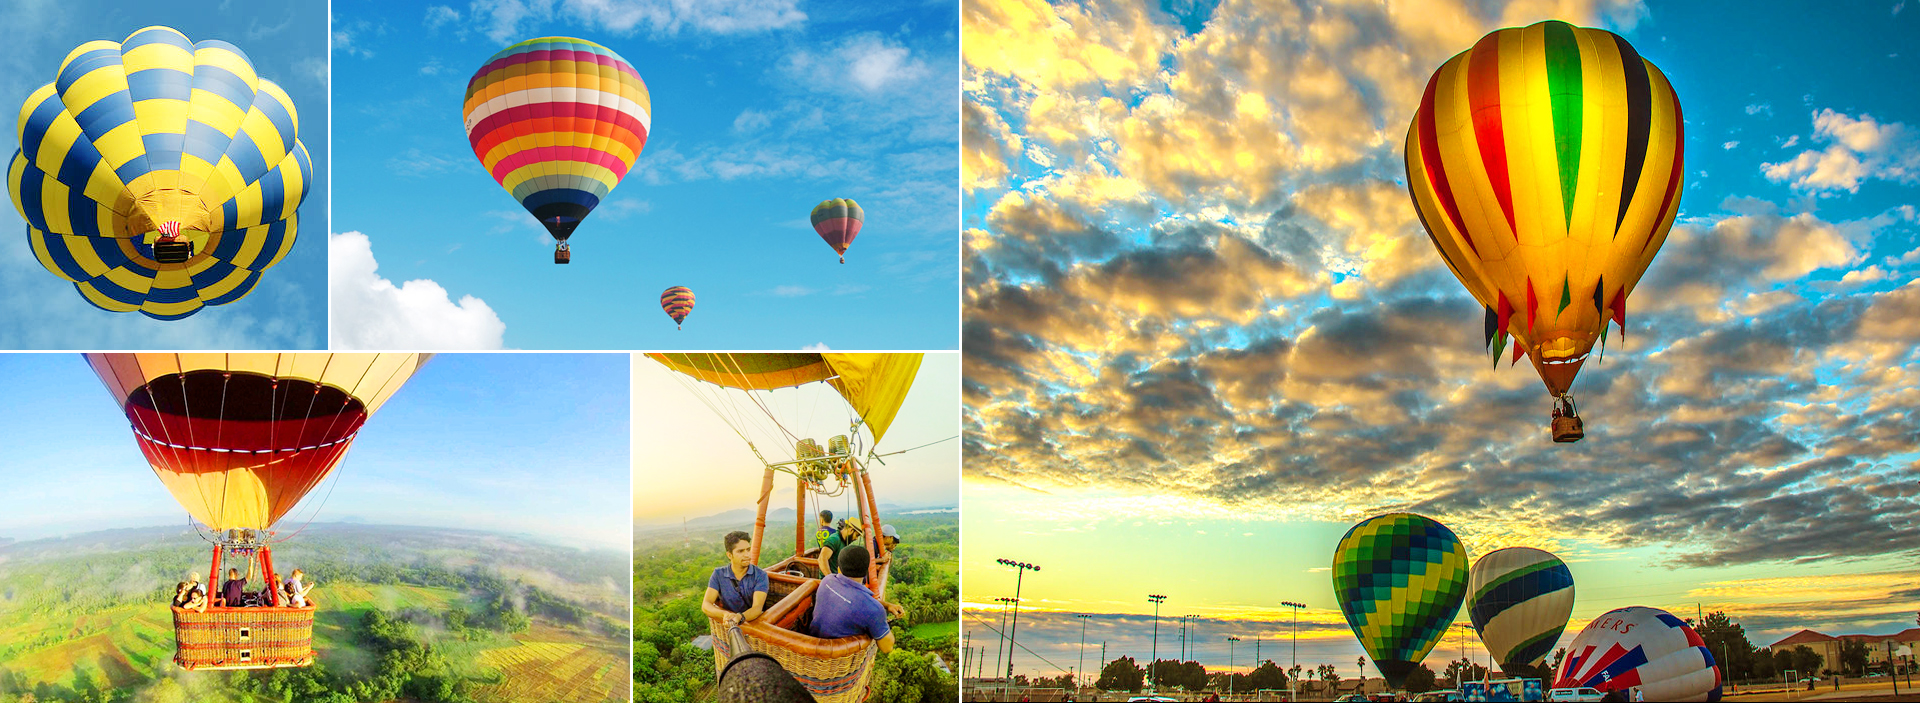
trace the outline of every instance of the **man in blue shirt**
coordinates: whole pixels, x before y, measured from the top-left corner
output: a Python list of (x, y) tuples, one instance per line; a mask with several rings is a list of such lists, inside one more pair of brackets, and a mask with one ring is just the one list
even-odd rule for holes
[(701, 608), (709, 617), (719, 619), (727, 626), (756, 620), (763, 612), (769, 586), (767, 573), (753, 563), (752, 537), (744, 531), (735, 531), (725, 535), (724, 544), (729, 563), (715, 569), (710, 577)]
[(894, 649), (894, 637), (888, 622), (889, 613), (900, 613), (899, 606), (882, 602), (865, 585), (870, 565), (870, 556), (866, 547), (854, 544), (842, 551), (838, 561), (840, 573), (828, 575), (823, 579), (814, 599), (813, 628), (817, 637), (828, 639), (865, 635), (874, 639), (883, 653)]

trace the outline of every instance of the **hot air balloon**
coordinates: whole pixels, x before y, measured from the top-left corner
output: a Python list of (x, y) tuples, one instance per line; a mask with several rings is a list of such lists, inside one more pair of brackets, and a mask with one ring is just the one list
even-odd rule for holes
[(812, 210), (811, 220), (817, 234), (840, 255), (840, 263), (845, 264), (844, 254), (863, 226), (864, 212), (854, 200), (845, 198), (836, 198), (823, 201)]
[(1550, 20), (1527, 27), (1497, 30), (1445, 63), (1430, 79), (1406, 137), (1405, 161), (1409, 191), (1421, 221), (1447, 265), (1485, 309), (1487, 343), (1497, 363), (1511, 336), (1515, 362), (1523, 352), (1529, 357), (1555, 401), (1553, 436), (1557, 442), (1576, 442), (1584, 433), (1569, 389), (1596, 342), (1604, 343), (1609, 318), (1624, 330), (1627, 298), (1663, 243), (1677, 213), (1682, 181), (1683, 131), (1679, 100), (1663, 74), (1613, 33)]
[(1409, 671), (1425, 657), (1453, 622), (1467, 592), (1468, 557), (1464, 546), (1448, 528), (1432, 519), (1409, 513), (1394, 513), (1369, 518), (1350, 529), (1336, 548), (1332, 570), (1335, 596), (1348, 623), (1389, 686), (1401, 688)]
[(1646, 701), (1719, 701), (1722, 694), (1720, 674), (1711, 651), (1699, 634), (1678, 617), (1657, 608), (1634, 606), (1610, 611), (1591, 621), (1572, 641), (1556, 675), (1555, 688), (1590, 687), (1603, 691), (1640, 689)]
[(661, 306), (668, 316), (675, 321), (677, 328), (692, 310), (695, 303), (695, 296), (689, 288), (682, 286), (675, 286), (666, 289), (661, 295)]
[[(86, 354), (89, 364), (123, 409), (137, 443), (157, 477), (193, 519), (214, 532), (209, 588), (218, 586), (222, 558), (242, 560), (261, 568), (273, 606), (280, 606), (280, 587), (272, 559), (273, 527), (338, 465), (363, 425), (431, 355), (420, 354), (236, 353), (173, 354), (169, 353), (101, 354)], [(175, 661), (185, 669), (242, 669), (310, 666), (314, 607), (241, 607), (216, 601), (202, 610), (173, 607), (177, 650)]]
[[(871, 637), (859, 636), (828, 640), (813, 637), (805, 627), (822, 577), (817, 561), (819, 548), (811, 541), (809, 495), (824, 498), (842, 495), (851, 488), (859, 518), (870, 527), (882, 524), (867, 464), (873, 458), (869, 448), (883, 440), (910, 388), (922, 362), (922, 354), (764, 353), (649, 353), (711, 405), (731, 405), (730, 412), (715, 412), (745, 437), (739, 418), (756, 412), (788, 432), (783, 418), (750, 392), (826, 382), (846, 402), (849, 432), (829, 438), (824, 445), (811, 438), (798, 440), (790, 454), (761, 458), (764, 466), (752, 544), (754, 563), (759, 562), (776, 472), (792, 475), (798, 484), (793, 554), (767, 569), (770, 581), (767, 610), (757, 619), (738, 627), (754, 651), (767, 655), (795, 674), (819, 703), (853, 703), (866, 699), (872, 663), (877, 649)], [(865, 530), (864, 541), (873, 558), (867, 584), (877, 597), (885, 598), (892, 559), (886, 543), (877, 528)], [(724, 622), (710, 619), (716, 672), (722, 672), (734, 654)], [(871, 444), (862, 443), (862, 428), (871, 436)], [(748, 443), (757, 455), (768, 448)]]
[(566, 37), (545, 37), (516, 43), (493, 55), (472, 77), (467, 88), (464, 110), (466, 132), (474, 153), (496, 181), (529, 211), (557, 241), (554, 263), (570, 262), (569, 238), (583, 219), (604, 199), (632, 167), (644, 146), (652, 123), (649, 91), (635, 69), (615, 52), (594, 42)]
[(175, 29), (155, 26), (136, 31), (122, 42), (92, 41), (75, 48), (64, 60), (53, 82), (36, 89), (23, 104), (18, 122), (20, 145), (8, 171), (8, 195), (25, 222), (32, 253), (47, 270), (69, 281), (92, 305), (115, 312), (137, 311), (162, 321), (184, 318), (209, 305), (229, 304), (252, 291), (264, 271), (280, 261), (293, 246), (297, 229), (296, 211), (308, 191), (312, 165), (306, 149), (297, 138), (298, 116), (289, 95), (271, 80), (258, 76), (244, 51), (221, 40), (193, 42)]
[(1538, 665), (1552, 651), (1567, 623), (1575, 598), (1572, 576), (1566, 564), (1550, 553), (1534, 548), (1515, 547), (1496, 550), (1479, 558), (1468, 573), (1468, 612), (1476, 631), (1496, 662), (1508, 673), (1516, 673), (1517, 667)]

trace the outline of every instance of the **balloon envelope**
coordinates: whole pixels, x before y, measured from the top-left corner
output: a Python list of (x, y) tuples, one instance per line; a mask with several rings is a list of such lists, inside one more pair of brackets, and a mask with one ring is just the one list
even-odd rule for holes
[[(311, 185), (312, 161), (297, 136), (298, 118), (291, 98), (274, 82), (258, 76), (244, 51), (218, 39), (195, 43), (174, 29), (156, 26), (137, 30), (122, 42), (92, 41), (75, 48), (62, 64), (54, 81), (33, 91), (22, 106), (18, 124), (20, 145), (8, 172), (8, 195), (27, 224), (30, 247), (43, 268), (73, 283), (80, 294), (99, 308), (170, 320), (243, 298), (292, 247), (297, 229), (296, 212)], [(191, 241), (193, 254), (181, 262), (159, 263), (153, 246), (163, 231)]]
[(1610, 611), (1591, 621), (1573, 640), (1555, 678), (1554, 688), (1591, 687), (1604, 691), (1640, 688), (1647, 701), (1719, 701), (1722, 693), (1720, 676), (1712, 654), (1699, 634), (1676, 616), (1657, 608), (1634, 606)]
[(1390, 686), (1400, 689), (1408, 672), (1422, 660), (1444, 634), (1461, 607), (1467, 588), (1468, 559), (1464, 546), (1448, 528), (1432, 519), (1409, 513), (1394, 513), (1369, 518), (1350, 529), (1336, 548), (1332, 570), (1335, 596), (1348, 623)]
[(1528, 27), (1497, 30), (1444, 64), (1430, 79), (1406, 137), (1405, 165), (1415, 210), (1449, 268), (1487, 310), (1489, 346), (1497, 339), (1496, 360), (1509, 337), (1532, 361), (1552, 395), (1566, 393), (1594, 344), (1603, 338), (1608, 317), (1624, 326), (1626, 299), (1662, 244), (1677, 212), (1682, 180), (1682, 115), (1677, 97), (1663, 74), (1616, 34), (1549, 20)]
[(163, 484), (192, 516), (215, 531), (233, 528), (267, 529), (291, 509), (339, 463), (364, 422), (432, 355), (424, 354), (234, 353), (97, 353), (86, 355), (90, 366), (123, 408), (142, 452)]
[(693, 309), (695, 302), (695, 296), (691, 290), (683, 286), (675, 286), (667, 289), (661, 294), (661, 306), (668, 316), (677, 324), (681, 323)]
[(1566, 564), (1550, 553), (1532, 548), (1517, 547), (1496, 550), (1483, 556), (1474, 563), (1469, 573), (1468, 608), (1471, 621), (1495, 661), (1510, 674), (1517, 665), (1533, 666), (1541, 662), (1554, 648), (1568, 621), (1575, 598), (1573, 579)]
[(844, 254), (863, 226), (864, 220), (864, 211), (854, 200), (843, 198), (825, 200), (814, 208), (811, 215), (811, 221), (817, 233), (844, 259)]
[(608, 48), (586, 40), (564, 37), (545, 37), (516, 43), (491, 56), (469, 82), (464, 106), (465, 126), (474, 154), (493, 177), (558, 240), (567, 240), (581, 221), (602, 201), (634, 165), (650, 133), (651, 111), (648, 89), (633, 66)]
[(910, 389), (924, 356), (918, 353), (648, 353), (650, 357), (672, 370), (715, 385), (744, 390), (768, 390), (824, 381), (830, 384), (865, 422), (872, 432), (876, 443), (884, 436)]

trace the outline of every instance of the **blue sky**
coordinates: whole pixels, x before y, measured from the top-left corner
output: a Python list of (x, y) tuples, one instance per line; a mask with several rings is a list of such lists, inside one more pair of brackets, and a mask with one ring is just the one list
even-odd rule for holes
[(194, 41), (220, 38), (245, 50), (260, 76), (275, 81), (287, 91), (300, 114), (300, 138), (314, 158), (313, 186), (300, 210), (299, 237), (285, 259), (265, 273), (253, 292), (232, 304), (208, 307), (181, 321), (162, 322), (134, 313), (111, 313), (92, 306), (69, 283), (44, 269), (35, 259), (24, 235), (25, 225), (12, 206), (0, 207), (0, 349), (255, 349), (320, 348), (326, 346), (326, 234), (329, 169), (327, 162), (327, 17), (325, 4), (298, 0), (125, 2), (93, 0), (20, 0), (0, 6), (0, 27), (6, 27), (6, 51), (0, 57), (0, 120), (4, 120), (7, 156), (17, 149), (18, 107), (33, 90), (51, 81), (70, 50), (90, 40), (120, 41), (139, 28), (154, 25), (172, 26)]
[[(628, 412), (628, 356), (623, 354), (445, 354), (434, 357), (368, 422), (344, 461), (281, 524), (359, 520), (381, 524), (453, 527), (522, 534), (572, 544), (624, 550), (630, 539)], [(30, 539), (119, 527), (185, 524), (187, 517), (141, 457), (124, 415), (79, 354), (0, 354), (0, 375), (11, 386), (0, 410), (10, 421), (0, 428), (0, 444), (9, 448), (0, 465), (0, 537)]]
[[(1477, 555), (1505, 545), (1543, 547), (1571, 561), (1579, 593), (1572, 626), (1624, 604), (1728, 611), (1761, 646), (1804, 626), (1831, 632), (1888, 632), (1912, 625), (1920, 503), (1911, 482), (1920, 447), (1920, 331), (1919, 96), (1887, 87), (1920, 81), (1920, 7), (1898, 0), (1805, 9), (1770, 5), (1737, 12), (1706, 2), (1395, 2), (1386, 7), (1275, 3), (983, 0), (966, 5), (962, 119), (967, 560), (962, 564), (970, 629), (992, 620), (992, 598), (1012, 595), (1014, 576), (991, 558), (1023, 559), (1050, 569), (1026, 582), (1035, 650), (1054, 663), (1023, 658), (1023, 673), (1072, 665), (1079, 632), (1071, 613), (1095, 613), (1125, 654), (1145, 656), (1146, 592), (1169, 594), (1167, 614), (1216, 618), (1214, 635), (1279, 632), (1283, 599), (1304, 600), (1302, 665), (1332, 663), (1350, 678), (1358, 647), (1334, 606), (1326, 567), (1344, 529), (1371, 514), (1411, 509), (1448, 523)], [(1481, 310), (1435, 254), (1408, 201), (1401, 150), (1406, 127), (1430, 72), (1489, 31), (1552, 17), (1618, 31), (1671, 79), (1686, 114), (1686, 182), (1674, 231), (1628, 301), (1627, 331), (1576, 382), (1588, 438), (1575, 445), (1551, 445), (1544, 426), (1550, 404), (1532, 368), (1490, 368), (1482, 348)], [(1258, 589), (1233, 588), (1213, 574), (1245, 563)], [(1456, 641), (1429, 662), (1458, 658)]]
[[(334, 4), (333, 71), (340, 138), (333, 157), (342, 167), (333, 240), (334, 340), (349, 348), (710, 349), (934, 349), (957, 347), (956, 60), (958, 36), (955, 2), (663, 2), (486, 0), (449, 6), (343, 0)], [(573, 264), (551, 264), (552, 239), (480, 166), (464, 136), (461, 111), (466, 83), (486, 58), (513, 42), (548, 35), (576, 36), (610, 47), (636, 67), (652, 94), (653, 130), (634, 169), (573, 235)], [(866, 209), (866, 225), (841, 265), (808, 224), (812, 206), (829, 197), (852, 197)], [(680, 332), (658, 308), (658, 294), (674, 284), (691, 287), (697, 305)]]

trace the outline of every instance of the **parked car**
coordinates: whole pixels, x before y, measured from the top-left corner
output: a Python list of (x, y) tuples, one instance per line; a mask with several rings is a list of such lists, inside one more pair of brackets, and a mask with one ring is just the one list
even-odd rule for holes
[(1420, 694), (1413, 699), (1417, 702), (1422, 703), (1434, 702), (1449, 703), (1466, 701), (1464, 696), (1459, 690), (1441, 690), (1439, 691), (1431, 691)]
[(1603, 700), (1604, 694), (1596, 689), (1589, 687), (1579, 688), (1557, 688), (1549, 690), (1547, 694), (1547, 700), (1553, 702), (1595, 702)]
[(1357, 694), (1347, 694), (1336, 699), (1336, 703), (1369, 703), (1369, 700), (1365, 695)]

